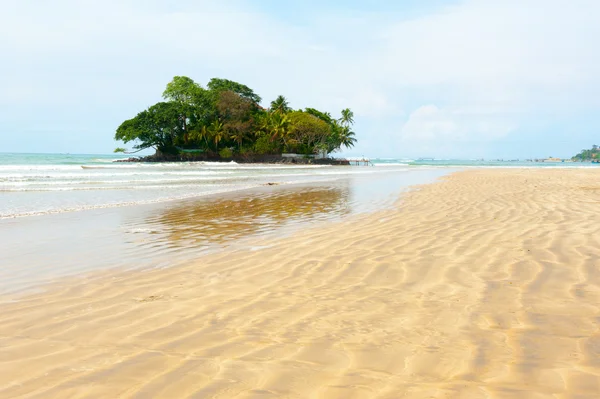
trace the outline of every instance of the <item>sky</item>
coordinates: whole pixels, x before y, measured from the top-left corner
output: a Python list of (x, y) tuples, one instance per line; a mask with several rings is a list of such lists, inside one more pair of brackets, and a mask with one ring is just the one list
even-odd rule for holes
[(279, 94), (285, 95), (293, 108), (314, 107), (336, 115), (347, 106), (355, 112), (357, 146), (343, 156), (520, 159), (552, 156), (568, 157), (599, 142), (600, 100), (600, 53), (597, 40), (600, 36), (600, 0), (425, 0), (367, 1), (181, 0), (57, 0), (46, 2), (38, 0), (0, 1), (0, 152), (109, 153), (120, 145), (112, 139), (119, 124), (159, 100), (166, 84), (176, 75), (185, 75), (204, 85), (215, 76), (248, 84), (267, 104)]

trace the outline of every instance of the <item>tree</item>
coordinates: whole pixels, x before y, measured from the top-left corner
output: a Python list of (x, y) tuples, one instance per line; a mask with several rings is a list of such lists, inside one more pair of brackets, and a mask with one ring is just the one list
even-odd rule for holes
[(244, 98), (249, 100), (256, 104), (261, 103), (261, 97), (254, 93), (254, 91), (247, 86), (230, 80), (217, 78), (212, 78), (209, 82), (207, 86), (210, 90), (217, 94), (222, 92), (229, 91), (233, 92)]
[(270, 116), (270, 125), (271, 141), (281, 140), (285, 146), (287, 143), (287, 139), (290, 129), (291, 122), (287, 115), (279, 113), (272, 113)]
[(235, 140), (238, 144), (238, 148), (241, 149), (241, 145), (245, 137), (250, 136), (253, 130), (253, 113), (257, 106), (250, 100), (232, 91), (224, 91), (219, 94), (219, 99), (217, 103), (217, 109), (219, 116), (223, 122), (223, 126), (229, 137)]
[(172, 81), (168, 83), (162, 95), (165, 100), (176, 102), (182, 104), (191, 104), (197, 91), (201, 89), (200, 85), (194, 82), (191, 78), (183, 76), (175, 76)]
[(342, 116), (339, 120), (342, 124), (343, 126), (348, 127), (354, 123), (354, 113), (348, 108), (345, 109), (341, 111)]
[(244, 131), (240, 129), (241, 130), (234, 129), (236, 130), (231, 130), (229, 133), (229, 138), (238, 144), (238, 149), (241, 149), (242, 144), (245, 138), (246, 138), (245, 133)]
[(312, 108), (306, 108), (304, 112), (310, 114), (331, 125), (334, 121), (330, 113), (326, 112), (322, 112), (316, 109)]
[(597, 145), (593, 145), (591, 149), (585, 149), (576, 155), (572, 157), (572, 160), (583, 161), (592, 161), (596, 162), (599, 157), (600, 159), (600, 149)]
[(270, 136), (271, 132), (271, 125), (272, 113), (264, 111), (255, 115), (255, 137)]
[(115, 140), (120, 140), (125, 143), (132, 142), (138, 142), (133, 148), (140, 150), (147, 148), (154, 148), (161, 153), (174, 152), (174, 145), (177, 138), (181, 136), (184, 130), (180, 119), (180, 108), (177, 103), (160, 102), (141, 112), (135, 117), (122, 123), (117, 130), (115, 136)]
[(204, 142), (204, 147), (208, 149), (209, 147), (210, 149), (209, 140), (210, 134), (206, 126), (201, 126), (199, 129), (192, 132), (190, 132), (191, 139), (198, 142), (201, 145), (202, 142)]
[[(210, 80), (206, 89), (187, 76), (175, 76), (167, 85), (162, 95), (165, 101), (155, 104), (122, 123), (115, 132), (115, 139), (125, 143), (134, 142), (133, 150), (138, 151), (148, 148), (155, 148), (158, 153), (180, 153), (184, 146), (186, 152), (208, 153), (212, 156), (234, 150), (246, 154), (275, 154), (287, 151), (310, 154), (322, 151), (329, 153), (337, 150), (343, 146), (352, 147), (356, 141), (352, 127), (354, 115), (350, 109), (343, 110), (341, 118), (335, 120), (330, 113), (307, 107), (304, 111), (293, 111), (285, 97), (280, 95), (270, 103), (271, 108), (267, 111), (259, 105), (261, 98), (249, 87), (231, 80), (216, 78)], [(593, 150), (589, 150), (585, 153), (594, 152), (594, 157), (598, 151), (596, 145)], [(186, 151), (200, 148), (208, 151)], [(116, 151), (126, 151), (121, 147)]]
[(163, 93), (163, 98), (169, 101), (178, 104), (181, 113), (180, 118), (184, 129), (183, 139), (184, 143), (188, 145), (190, 130), (201, 121), (205, 121), (207, 116), (211, 114), (210, 106), (211, 102), (207, 95), (206, 91), (198, 84), (194, 82), (191, 78), (184, 76), (175, 76), (172, 81), (168, 83)]
[(325, 144), (329, 135), (331, 130), (329, 125), (325, 122), (312, 114), (300, 111), (296, 111), (288, 114), (291, 125), (291, 130), (289, 136), (294, 143), (298, 143), (305, 153), (311, 154), (315, 152), (315, 147), (318, 144)]
[(350, 127), (344, 126), (339, 133), (338, 140), (339, 145), (336, 149), (340, 149), (342, 145), (346, 147), (346, 148), (350, 148), (353, 147), (356, 142), (355, 133), (348, 128)]
[(213, 140), (214, 141), (216, 150), (218, 150), (219, 143), (224, 139), (226, 138), (223, 122), (222, 124), (220, 120), (215, 120), (209, 127), (208, 129), (209, 133)]
[(291, 111), (291, 108), (287, 100), (283, 95), (279, 95), (275, 100), (271, 102), (271, 110), (272, 112), (281, 113), (279, 114), (287, 113)]

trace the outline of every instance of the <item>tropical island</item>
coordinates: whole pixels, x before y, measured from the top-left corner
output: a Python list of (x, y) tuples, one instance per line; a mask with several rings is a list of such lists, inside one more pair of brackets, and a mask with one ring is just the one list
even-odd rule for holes
[(125, 121), (118, 127), (114, 139), (126, 143), (133, 143), (133, 152), (119, 147), (114, 152), (134, 153), (151, 148), (155, 150), (155, 155), (130, 159), (136, 161), (148, 161), (233, 160), (245, 162), (272, 162), (282, 161), (336, 163), (329, 155), (344, 147), (349, 148), (357, 142), (352, 128), (354, 115), (350, 109), (343, 109), (339, 118), (334, 118), (330, 113), (311, 108), (293, 110), (285, 97), (281, 95), (271, 102), (269, 108), (260, 107), (261, 97), (246, 85), (226, 79), (212, 78), (205, 88), (186, 76), (176, 76), (167, 85), (162, 95), (165, 101), (154, 104), (131, 119)]
[(599, 163), (600, 161), (600, 150), (597, 145), (593, 145), (591, 149), (585, 149), (576, 155), (572, 157), (572, 161), (584, 162), (588, 162)]

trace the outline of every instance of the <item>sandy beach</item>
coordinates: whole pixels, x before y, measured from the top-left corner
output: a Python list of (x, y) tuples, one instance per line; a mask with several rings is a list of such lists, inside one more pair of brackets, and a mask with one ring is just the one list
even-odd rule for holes
[(431, 398), (598, 398), (600, 392), (600, 171), (593, 169), (479, 169), (459, 172), (405, 194), (394, 209), (353, 216), (341, 222), (321, 223), (285, 238), (257, 238), (254, 247), (207, 254), (182, 266), (142, 271), (99, 273), (70, 278), (44, 291), (12, 302), (0, 301), (0, 398)]

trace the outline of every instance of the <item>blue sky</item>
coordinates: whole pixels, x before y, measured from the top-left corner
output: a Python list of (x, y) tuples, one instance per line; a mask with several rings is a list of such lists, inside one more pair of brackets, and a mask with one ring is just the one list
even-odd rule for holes
[(51, 2), (24, 0), (0, 4), (0, 152), (41, 152), (108, 153), (119, 144), (111, 140), (119, 123), (159, 100), (164, 86), (174, 75), (186, 75), (203, 84), (213, 77), (225, 77), (247, 84), (268, 101), (283, 93), (295, 108), (311, 106), (335, 113), (348, 106), (356, 113), (357, 148), (345, 154), (390, 157), (518, 158), (553, 156), (567, 157), (600, 141), (597, 137), (600, 118), (600, 53), (596, 41), (600, 34), (600, 1), (574, 0), (357, 1), (292, 1), (288, 2), (239, 0), (207, 1), (116, 0), (92, 1), (58, 0)]

